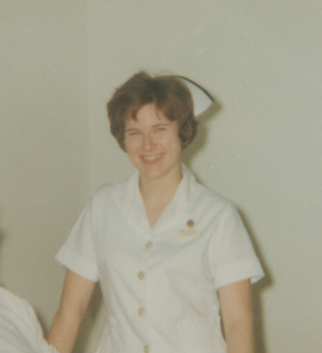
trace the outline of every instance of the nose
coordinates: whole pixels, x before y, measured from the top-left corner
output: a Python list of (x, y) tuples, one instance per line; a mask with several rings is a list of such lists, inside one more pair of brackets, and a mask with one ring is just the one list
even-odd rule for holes
[(143, 136), (142, 145), (143, 150), (149, 152), (147, 151), (152, 151), (155, 147), (155, 143), (153, 137), (152, 138), (151, 134), (148, 134)]

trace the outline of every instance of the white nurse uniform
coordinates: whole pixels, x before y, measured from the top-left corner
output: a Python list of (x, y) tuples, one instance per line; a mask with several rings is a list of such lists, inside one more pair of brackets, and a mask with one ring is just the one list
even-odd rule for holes
[(221, 332), (219, 317), (219, 305), (216, 292), (219, 287), (251, 277), (253, 283), (264, 275), (244, 226), (236, 210), (230, 202), (197, 183), (192, 174), (183, 166), (183, 177), (174, 197), (164, 211), (154, 227), (150, 227), (138, 186), (139, 176), (138, 171), (127, 181), (113, 183), (98, 189), (78, 220), (67, 240), (56, 257), (64, 266), (87, 279), (100, 282), (106, 308), (106, 327), (99, 348), (99, 353), (225, 353), (226, 347)]

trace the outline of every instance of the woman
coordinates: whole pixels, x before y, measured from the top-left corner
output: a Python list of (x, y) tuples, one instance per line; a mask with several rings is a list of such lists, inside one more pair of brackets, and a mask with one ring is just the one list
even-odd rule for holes
[[(49, 340), (61, 353), (71, 352), (81, 322), (97, 281), (100, 281), (107, 313), (105, 329), (98, 352), (147, 353), (200, 353), (253, 353), (254, 349), (251, 295), (251, 282), (263, 275), (259, 262), (255, 255), (246, 231), (234, 207), (227, 201), (197, 183), (189, 171), (181, 163), (181, 152), (193, 139), (196, 133), (197, 123), (194, 117), (194, 102), (185, 81), (173, 76), (152, 77), (142, 72), (135, 75), (118, 89), (108, 104), (108, 113), (111, 124), (111, 131), (138, 171), (129, 180), (113, 183), (98, 189), (78, 220), (57, 258), (67, 269), (60, 306), (52, 325)], [(225, 342), (222, 336), (219, 315), (219, 302), (225, 337)]]

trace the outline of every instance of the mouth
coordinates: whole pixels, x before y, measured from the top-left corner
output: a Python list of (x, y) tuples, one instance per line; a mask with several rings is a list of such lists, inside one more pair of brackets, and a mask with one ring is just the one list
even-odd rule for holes
[(159, 155), (142, 156), (142, 159), (145, 161), (150, 162), (155, 161), (161, 158), (161, 154), (157, 154)]

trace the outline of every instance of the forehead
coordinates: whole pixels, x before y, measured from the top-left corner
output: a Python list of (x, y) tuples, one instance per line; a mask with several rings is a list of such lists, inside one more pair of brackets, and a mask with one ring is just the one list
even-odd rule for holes
[(135, 117), (129, 116), (125, 121), (126, 128), (127, 127), (132, 126), (147, 125), (168, 124), (172, 123), (165, 115), (163, 112), (156, 108), (157, 107), (153, 104), (147, 104), (140, 108), (137, 113)]

